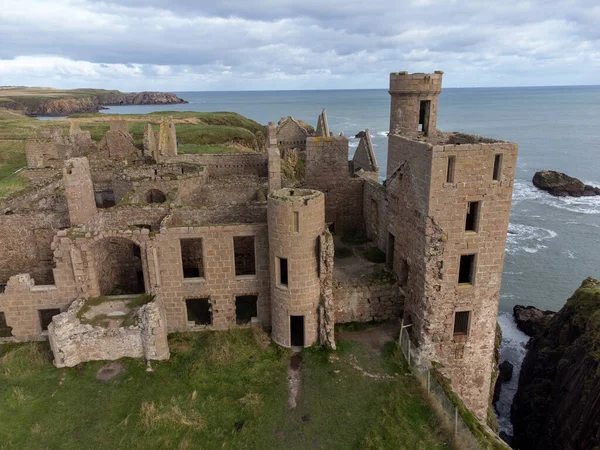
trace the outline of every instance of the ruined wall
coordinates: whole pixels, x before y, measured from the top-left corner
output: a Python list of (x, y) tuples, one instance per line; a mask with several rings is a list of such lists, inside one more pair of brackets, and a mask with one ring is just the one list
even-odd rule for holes
[[(303, 346), (310, 346), (316, 343), (318, 338), (318, 311), (320, 300), (320, 283), (318, 266), (320, 257), (319, 238), (325, 227), (325, 199), (321, 192), (304, 189), (283, 189), (269, 193), (268, 200), (269, 254), (270, 264), (272, 268), (270, 275), (272, 320), (272, 336), (274, 341), (285, 347), (293, 345), (291, 338), (291, 316), (303, 316), (304, 330), (304, 339)], [(287, 283), (283, 283), (280, 260), (286, 260)]]
[(25, 151), (28, 168), (62, 168), (64, 164), (64, 161), (69, 152), (68, 146), (51, 140), (25, 140)]
[(265, 201), (268, 190), (268, 184), (266, 179), (250, 175), (244, 176), (210, 177), (206, 184), (200, 187), (193, 201), (187, 203), (196, 206), (211, 206), (226, 207), (237, 204), (261, 201)]
[[(428, 233), (431, 243), (440, 232), (443, 236), (443, 255), (438, 255), (428, 261), (428, 274), (441, 273), (443, 277), (428, 277), (426, 288), (424, 310), (429, 315), (423, 327), (423, 343), (421, 351), (443, 364), (443, 372), (451, 379), (454, 389), (480, 418), (485, 418), (489, 402), (490, 370), (494, 352), (494, 338), (503, 265), (517, 153), (517, 144), (499, 142), (490, 144), (471, 144), (435, 146), (433, 150), (430, 209), (432, 228)], [(472, 284), (458, 284), (458, 277), (460, 256), (464, 254), (476, 254)], [(453, 336), (454, 315), (458, 311), (470, 311), (469, 335), (456, 340)], [(480, 202), (476, 232), (465, 231), (468, 202)], [(446, 183), (446, 170), (449, 156), (456, 157), (454, 182)], [(502, 154), (502, 172), (500, 180), (492, 180), (495, 154)], [(443, 257), (443, 270), (438, 266)]]
[(177, 146), (176, 129), (171, 117), (169, 118), (163, 117), (161, 120), (159, 133), (158, 144), (158, 153), (160, 157), (167, 156), (177, 156)]
[(325, 138), (311, 137), (307, 138), (305, 173), (303, 187), (318, 190), (325, 193), (326, 223), (334, 223), (335, 232), (362, 231), (364, 226), (362, 202), (363, 186), (364, 180), (360, 178), (351, 178), (349, 171), (348, 150), (348, 139), (342, 136)]
[(71, 225), (81, 224), (94, 219), (96, 216), (96, 206), (94, 194), (94, 187), (92, 181), (89, 163), (86, 157), (80, 158), (73, 158), (67, 161), (63, 170), (63, 177)]
[(67, 311), (53, 318), (53, 323), (49, 325), (48, 332), (49, 341), (54, 355), (54, 366), (59, 367), (73, 367), (83, 362), (99, 360), (116, 360), (124, 357), (141, 358), (148, 360), (164, 360), (170, 357), (167, 339), (167, 331), (165, 313), (159, 301), (155, 300), (141, 307), (137, 313), (138, 317), (138, 325), (111, 329), (81, 323), (76, 315), (85, 302), (84, 298), (74, 301)]
[(119, 130), (111, 130), (107, 132), (98, 145), (98, 152), (97, 152), (90, 156), (95, 158), (104, 157), (120, 159), (135, 158), (140, 156), (140, 152), (134, 145), (133, 139), (129, 133)]
[(404, 296), (400, 289), (398, 284), (379, 284), (357, 285), (344, 284), (336, 282), (333, 291), (334, 299), (335, 319), (336, 323), (359, 322), (380, 321), (401, 318), (404, 304)]
[(260, 177), (268, 177), (268, 169), (267, 154), (257, 153), (255, 154), (208, 155), (202, 155), (184, 154), (163, 158), (163, 162), (170, 163), (184, 162), (206, 166), (210, 176), (245, 175), (256, 175)]
[(388, 161), (393, 160), (395, 169), (386, 181), (387, 212), (382, 237), (385, 243), (386, 264), (397, 276), (400, 284), (406, 294), (404, 314), (405, 322), (415, 323), (413, 330), (410, 330), (411, 337), (423, 322), (423, 316), (426, 312), (423, 300), (425, 293), (425, 285), (429, 276), (437, 276), (438, 271), (429, 272), (428, 261), (430, 257), (430, 239), (428, 235), (429, 189), (431, 178), (432, 148), (429, 144), (414, 141), (395, 135), (390, 135), (389, 144)]
[[(159, 276), (151, 279), (153, 290), (159, 293), (166, 310), (169, 332), (205, 329), (227, 329), (236, 326), (235, 296), (257, 295), (258, 319), (263, 326), (270, 326), (269, 277), (269, 269), (267, 231), (265, 224), (221, 226), (163, 228), (150, 245), (150, 254), (154, 260), (149, 266), (156, 264)], [(203, 259), (204, 263), (203, 276), (196, 278), (184, 278), (183, 273), (181, 246), (180, 239), (202, 238)], [(255, 243), (255, 275), (236, 276), (235, 268), (233, 240), (234, 236), (253, 236)], [(210, 325), (196, 325), (188, 320), (185, 299), (209, 298), (212, 318)]]
[[(39, 313), (40, 309), (60, 309), (64, 311), (72, 301), (82, 292), (78, 283), (82, 279), (77, 277), (78, 271), (81, 267), (78, 262), (77, 255), (69, 251), (68, 243), (70, 239), (65, 238), (67, 232), (59, 231), (52, 244), (51, 249), (54, 253), (55, 270), (54, 268), (54, 285), (37, 285), (32, 277), (28, 274), (15, 275), (10, 278), (3, 292), (0, 292), (0, 311), (5, 314), (7, 325), (13, 328), (12, 332), (14, 339), (20, 341), (43, 339)], [(65, 240), (66, 247), (61, 247), (61, 238)]]
[(237, 204), (229, 207), (217, 206), (200, 208), (188, 206), (177, 207), (172, 209), (166, 225), (169, 227), (219, 225), (245, 223), (266, 223), (267, 219), (267, 208), (265, 202), (255, 202), (247, 204)]
[(297, 121), (290, 117), (282, 119), (276, 131), (277, 141), (278, 148), (282, 151), (286, 149), (292, 149), (297, 148), (303, 150), (306, 148), (306, 140), (309, 135), (308, 131), (300, 125)]

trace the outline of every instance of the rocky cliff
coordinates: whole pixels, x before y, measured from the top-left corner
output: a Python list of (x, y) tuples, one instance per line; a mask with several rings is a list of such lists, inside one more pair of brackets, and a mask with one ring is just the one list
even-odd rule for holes
[(530, 341), (527, 354), (522, 366), (518, 390), (513, 403), (511, 416), (514, 427), (513, 448), (523, 450), (579, 450), (600, 448), (600, 281), (588, 277), (564, 306), (550, 321), (545, 330)]
[(120, 105), (170, 104), (188, 103), (172, 93), (156, 92), (124, 93), (114, 90), (77, 89), (73, 90), (59, 90), (44, 88), (1, 88), (0, 93), (0, 108), (15, 110), (31, 116), (66, 116), (71, 114), (97, 112), (105, 106)]

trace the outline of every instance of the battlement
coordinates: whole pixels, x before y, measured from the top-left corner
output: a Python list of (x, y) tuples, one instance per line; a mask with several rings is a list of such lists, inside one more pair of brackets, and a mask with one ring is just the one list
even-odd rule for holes
[(436, 71), (432, 74), (418, 73), (410, 74), (407, 72), (400, 72), (390, 73), (390, 94), (439, 94), (442, 90), (442, 71)]

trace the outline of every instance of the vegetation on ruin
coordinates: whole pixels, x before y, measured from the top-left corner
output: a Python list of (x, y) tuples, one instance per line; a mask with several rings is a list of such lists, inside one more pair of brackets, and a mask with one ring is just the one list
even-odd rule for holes
[(147, 372), (143, 360), (124, 359), (125, 371), (110, 381), (98, 381), (95, 375), (104, 362), (89, 362), (73, 368), (57, 369), (51, 365), (48, 344), (36, 342), (7, 345), (0, 360), (0, 449), (159, 448), (298, 449), (316, 448), (338, 449), (450, 449), (439, 432), (436, 420), (421, 396), (418, 384), (404, 364), (394, 343), (387, 343), (380, 355), (367, 345), (353, 341), (341, 341), (336, 353), (314, 348), (303, 351), (301, 367), (302, 384), (296, 409), (289, 411), (287, 371), (290, 352), (272, 344), (267, 334), (255, 328), (229, 331), (177, 334), (169, 336), (171, 360), (152, 363), (153, 372)]
[[(179, 153), (204, 154), (252, 153), (263, 146), (265, 134), (264, 126), (239, 114), (226, 112), (179, 112), (167, 111), (147, 114), (125, 115), (95, 113), (74, 115), (69, 118), (78, 122), (82, 131), (89, 131), (93, 140), (99, 142), (110, 128), (109, 121), (119, 119), (126, 119), (136, 147), (142, 148), (144, 131), (146, 123), (151, 123), (154, 130), (158, 131), (162, 117), (167, 116), (174, 118), (179, 146)], [(70, 120), (40, 120), (23, 115), (17, 112), (2, 109), (0, 101), (0, 198), (22, 190), (29, 184), (29, 179), (15, 172), (26, 167), (24, 139), (35, 139), (38, 129), (61, 126), (65, 135), (69, 132)]]
[(431, 372), (434, 377), (444, 391), (446, 395), (458, 410), (458, 413), (475, 438), (482, 449), (489, 450), (503, 450), (507, 449), (507, 445), (501, 441), (499, 437), (485, 427), (465, 405), (455, 392), (451, 389), (450, 381), (445, 377), (441, 373), (435, 365)]
[[(104, 327), (108, 326), (110, 318), (107, 314), (98, 314), (91, 318), (85, 316), (92, 308), (106, 302), (115, 301), (115, 298), (103, 296), (97, 297), (89, 297), (77, 313), (77, 317), (81, 323)], [(121, 326), (125, 327), (137, 325), (137, 318), (136, 311), (142, 306), (150, 302), (154, 299), (154, 295), (143, 293), (143, 294), (132, 296), (128, 298), (119, 298), (118, 300), (124, 301), (129, 311), (123, 316), (116, 317), (121, 322)]]

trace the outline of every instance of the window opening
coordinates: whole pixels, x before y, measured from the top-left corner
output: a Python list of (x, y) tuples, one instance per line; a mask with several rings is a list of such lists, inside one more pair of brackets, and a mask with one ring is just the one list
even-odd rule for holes
[(479, 218), (480, 202), (467, 202), (467, 211), (465, 227), (465, 231), (477, 232), (478, 222)]
[(449, 156), (448, 159), (446, 182), (448, 183), (452, 183), (454, 182), (455, 174), (455, 165), (456, 157), (454, 156)]
[(60, 309), (41, 309), (43, 310), (39, 310), (39, 313), (40, 323), (42, 331), (47, 331), (48, 329), (49, 324), (52, 322), (52, 318), (56, 315), (60, 314)]
[(255, 245), (254, 236), (238, 236), (233, 238), (235, 271), (236, 276), (247, 275), (256, 275), (255, 262)]
[(250, 323), (252, 318), (258, 316), (257, 311), (257, 295), (247, 295), (243, 296), (235, 296), (236, 318), (236, 324), (241, 325)]
[(185, 238), (180, 240), (183, 274), (183, 278), (199, 278), (204, 277), (203, 258), (203, 245), (201, 238)]
[(186, 299), (185, 302), (186, 302), (187, 318), (188, 322), (192, 322), (196, 325), (210, 325), (212, 322), (212, 313), (209, 298), (195, 298), (191, 299)]
[(288, 260), (285, 258), (278, 258), (279, 260), (279, 277), (278, 284), (280, 285), (287, 286), (288, 284)]
[(475, 270), (474, 269), (475, 257), (474, 253), (469, 255), (460, 255), (459, 276), (458, 280), (459, 284), (473, 284), (474, 274)]
[(493, 178), (493, 180), (500, 180), (501, 174), (502, 158), (502, 154), (497, 154), (494, 159)]

